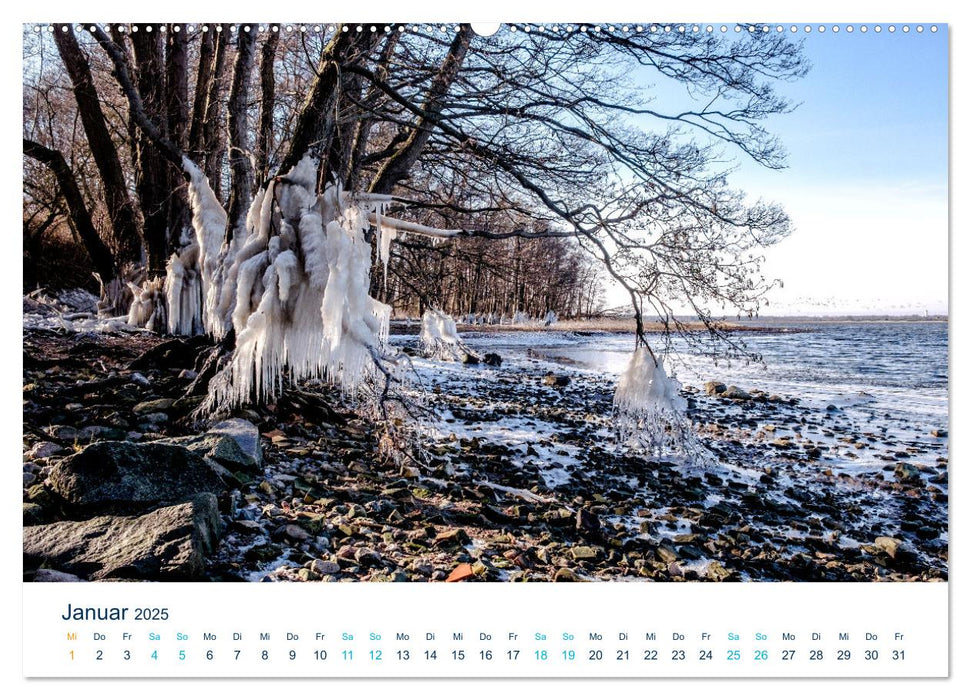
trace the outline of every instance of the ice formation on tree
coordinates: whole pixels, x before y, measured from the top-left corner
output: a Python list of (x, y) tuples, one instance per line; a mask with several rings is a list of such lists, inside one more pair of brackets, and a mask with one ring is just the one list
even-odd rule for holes
[(200, 168), (186, 158), (183, 166), (189, 177), (189, 194), (195, 240), (186, 243), (169, 261), (164, 286), (165, 303), (160, 303), (160, 280), (137, 290), (129, 321), (139, 326), (168, 307), (168, 323), (155, 328), (181, 334), (206, 332), (219, 339), (235, 331), (235, 350), (227, 365), (211, 384), (209, 408), (269, 400), (278, 394), (286, 377), (296, 381), (315, 378), (328, 380), (354, 394), (368, 377), (393, 371), (394, 361), (386, 345), (391, 308), (369, 296), (371, 246), (364, 240), (370, 217), (382, 215), (389, 198), (346, 194), (338, 184), (329, 184), (321, 195), (316, 195), (317, 167), (308, 155), (291, 171), (257, 192), (244, 222), (239, 222), (226, 242), (227, 217)]
[(179, 252), (172, 255), (167, 264), (164, 288), (166, 302), (165, 307), (168, 312), (167, 332), (176, 335), (195, 335), (203, 332), (201, 312), (202, 306), (202, 285), (198, 269), (199, 246), (194, 240), (182, 240), (183, 244)]
[(667, 375), (661, 360), (656, 360), (644, 345), (636, 349), (625, 372), (620, 377), (613, 401), (618, 432), (622, 442), (655, 456), (674, 453), (684, 454), (688, 451), (692, 438), (690, 423), (686, 415), (687, 401), (679, 392), (681, 385), (676, 379)]
[(132, 326), (141, 327), (154, 332), (163, 332), (167, 329), (166, 316), (166, 306), (163, 300), (165, 295), (163, 278), (152, 279), (139, 286), (129, 281), (129, 286), (133, 295), (133, 300), (129, 309), (127, 323)]
[(470, 349), (463, 343), (458, 335), (455, 321), (448, 315), (438, 309), (429, 309), (423, 314), (421, 331), (419, 337), (423, 353), (427, 356), (434, 357), (438, 359), (462, 362), (467, 362), (469, 358), (474, 356)]

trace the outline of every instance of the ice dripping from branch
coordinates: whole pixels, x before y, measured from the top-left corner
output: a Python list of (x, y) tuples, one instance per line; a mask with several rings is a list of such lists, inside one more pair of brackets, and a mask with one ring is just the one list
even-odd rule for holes
[(693, 439), (690, 422), (686, 416), (687, 400), (679, 394), (680, 382), (666, 374), (662, 360), (654, 358), (645, 346), (636, 349), (625, 372), (620, 377), (613, 402), (618, 433), (621, 441), (630, 447), (645, 451), (654, 456), (677, 454), (687, 455), (692, 451)]

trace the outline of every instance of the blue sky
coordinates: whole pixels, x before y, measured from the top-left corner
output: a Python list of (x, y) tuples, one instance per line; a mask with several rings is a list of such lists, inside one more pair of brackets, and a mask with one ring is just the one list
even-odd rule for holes
[(787, 171), (773, 172), (742, 162), (735, 182), (748, 191), (784, 204), (794, 221), (796, 233), (767, 253), (766, 271), (783, 279), (786, 286), (772, 295), (768, 313), (947, 313), (948, 249), (947, 208), (948, 146), (947, 119), (947, 31), (943, 25), (937, 33), (895, 32), (813, 33), (805, 37), (805, 53), (813, 67), (805, 79), (781, 88), (800, 105), (793, 113), (775, 118), (769, 128), (780, 137), (790, 153)]
[[(947, 114), (948, 63), (946, 24), (936, 32), (901, 32), (898, 24), (896, 33), (880, 32), (799, 32), (811, 70), (803, 80), (780, 84), (778, 90), (800, 106), (792, 113), (771, 118), (765, 126), (781, 139), (789, 153), (787, 170), (772, 172), (740, 156), (732, 183), (754, 196), (784, 204), (796, 228), (791, 237), (766, 252), (765, 272), (784, 280), (785, 287), (772, 293), (766, 314), (917, 313), (947, 314), (948, 254), (947, 201), (948, 151)], [(657, 88), (663, 95), (670, 88), (665, 85)]]

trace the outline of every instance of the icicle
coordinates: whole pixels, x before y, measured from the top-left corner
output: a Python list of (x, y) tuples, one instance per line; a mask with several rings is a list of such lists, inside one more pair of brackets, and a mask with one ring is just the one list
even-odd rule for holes
[(221, 288), (224, 257), (223, 242), (225, 238), (227, 219), (226, 212), (219, 203), (204, 173), (190, 159), (184, 159), (183, 169), (189, 176), (189, 202), (192, 213), (192, 226), (196, 237), (198, 261), (191, 267), (198, 269), (200, 276), (200, 291), (203, 299), (202, 324), (204, 328), (218, 338), (222, 338), (227, 330), (223, 321), (216, 312), (219, 292)]
[(387, 288), (388, 266), (390, 258), (390, 252), (392, 243), (397, 237), (398, 233), (395, 227), (384, 222), (383, 219), (384, 213), (387, 203), (382, 202), (375, 206), (375, 223), (379, 236), (379, 244), (378, 249), (379, 259), (383, 266), (384, 276), (383, 280), (385, 291)]
[(626, 370), (619, 380), (613, 402), (621, 441), (635, 448), (642, 449), (655, 456), (672, 453), (687, 454), (692, 438), (689, 421), (686, 415), (687, 401), (679, 394), (680, 384), (674, 377), (668, 378), (661, 360), (656, 361), (645, 347), (639, 347), (634, 353)]
[(317, 196), (317, 160), (307, 155), (285, 176), (273, 180), (256, 194), (243, 221), (226, 242), (227, 217), (203, 172), (188, 159), (182, 165), (188, 177), (193, 235), (185, 235), (180, 250), (168, 260), (166, 278), (131, 286), (133, 298), (128, 317), (130, 324), (186, 336), (206, 332), (221, 340), (232, 329), (236, 335), (236, 349), (228, 365), (213, 381), (207, 408), (214, 410), (275, 397), (286, 379), (328, 379), (350, 395), (357, 392), (371, 377), (396, 371), (393, 353), (387, 346), (391, 308), (369, 296), (373, 252), (364, 235), (374, 216), (378, 223), (378, 254), (386, 269), (396, 229), (381, 219), (392, 198), (385, 195), (350, 195), (333, 183)]
[(458, 335), (455, 322), (450, 316), (436, 309), (427, 309), (422, 318), (422, 327), (419, 338), (424, 355), (451, 361), (466, 362), (470, 356), (474, 356)]
[(388, 267), (390, 258), (390, 251), (392, 242), (397, 239), (398, 233), (396, 229), (385, 224), (381, 226), (380, 251), (381, 262), (383, 263), (385, 288), (387, 288)]

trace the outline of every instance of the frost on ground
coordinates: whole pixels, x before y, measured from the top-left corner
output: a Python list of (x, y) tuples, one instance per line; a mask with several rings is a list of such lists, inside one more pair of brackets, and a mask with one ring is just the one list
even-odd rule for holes
[(57, 291), (36, 290), (24, 295), (22, 321), (24, 329), (58, 330), (68, 332), (112, 332), (125, 329), (134, 330), (127, 322), (127, 317), (107, 318), (100, 317), (98, 311), (99, 298), (81, 288)]
[[(436, 581), (472, 567), (469, 579), (491, 581), (608, 580), (764, 580), (859, 581), (947, 579), (947, 436), (907, 416), (889, 417), (862, 404), (835, 411), (781, 394), (773, 398), (747, 383), (748, 400), (734, 400), (682, 386), (681, 395), (703, 443), (718, 460), (704, 469), (671, 459), (631, 454), (617, 439), (609, 420), (615, 391), (613, 374), (531, 355), (524, 345), (502, 346), (506, 333), (471, 335), (467, 342), (477, 351), (501, 350), (505, 361), (498, 367), (416, 358), (414, 362), (439, 420), (426, 422), (423, 460), (398, 463), (380, 457), (374, 424), (344, 411), (325, 417), (307, 412), (308, 392), (288, 390), (273, 406), (242, 409), (237, 413), (258, 426), (265, 467), (256, 477), (234, 472), (219, 505), (225, 532), (206, 563), (205, 577), (214, 580)], [(44, 480), (61, 458), (96, 440), (142, 442), (185, 437), (192, 403), (183, 399), (194, 355), (171, 350), (187, 341), (167, 341), (151, 334), (99, 334), (24, 329), (24, 413), (24, 435), (24, 515), (43, 523), (55, 507)], [(543, 381), (552, 372), (570, 379), (558, 385)], [(318, 383), (316, 390), (333, 402), (339, 398)], [(399, 346), (417, 340), (392, 337)]]

